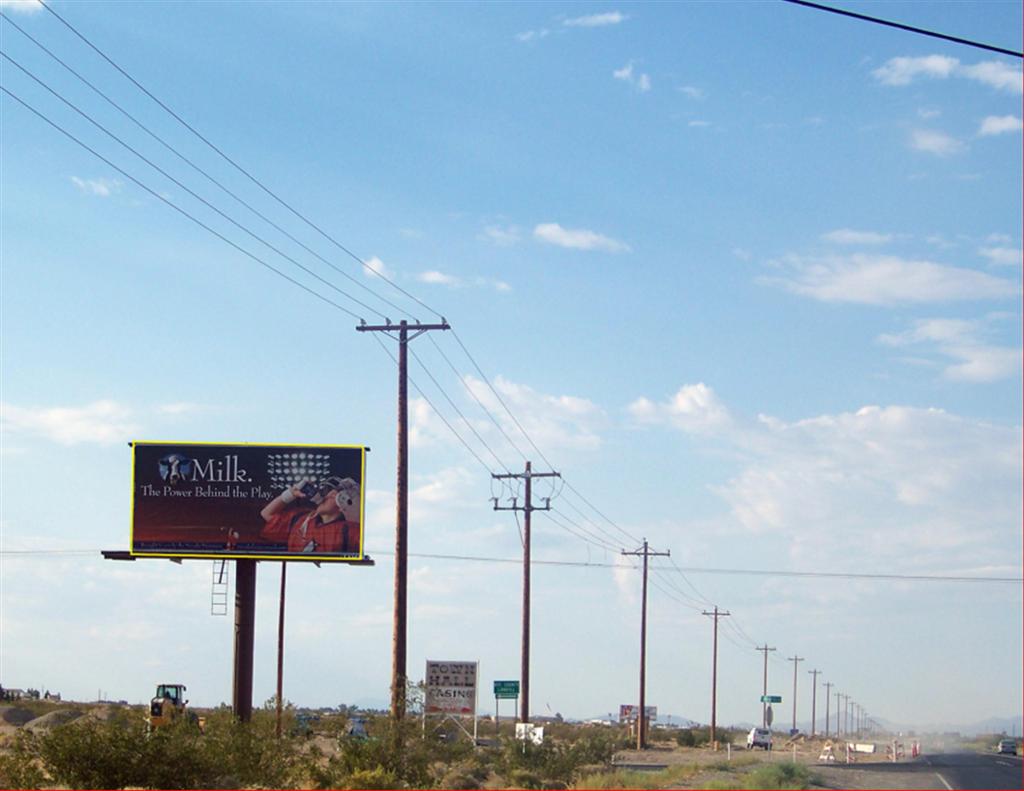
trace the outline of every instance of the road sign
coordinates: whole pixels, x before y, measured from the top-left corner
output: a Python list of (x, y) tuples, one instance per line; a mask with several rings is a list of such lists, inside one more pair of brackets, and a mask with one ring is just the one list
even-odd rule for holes
[(778, 695), (762, 695), (760, 699), (762, 703), (782, 703), (782, 697)]
[(501, 699), (513, 699), (519, 696), (519, 680), (494, 680), (493, 687), (495, 697)]
[(766, 722), (768, 726), (771, 726), (773, 721), (773, 708), (769, 705), (766, 712)]

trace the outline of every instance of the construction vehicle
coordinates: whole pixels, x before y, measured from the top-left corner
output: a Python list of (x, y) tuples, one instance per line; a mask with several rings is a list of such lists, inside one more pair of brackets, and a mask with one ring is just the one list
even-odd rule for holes
[(179, 684), (159, 684), (156, 689), (156, 693), (151, 702), (147, 721), (150, 732), (175, 722), (183, 718), (195, 725), (203, 732), (205, 726), (205, 718), (198, 716), (187, 708), (188, 701), (184, 697), (186, 689), (185, 685)]

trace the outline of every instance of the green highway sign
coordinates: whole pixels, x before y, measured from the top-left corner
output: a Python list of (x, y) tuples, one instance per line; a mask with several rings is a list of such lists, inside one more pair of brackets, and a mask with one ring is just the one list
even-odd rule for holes
[(519, 695), (519, 680), (495, 680), (493, 683), (494, 694), (496, 698), (517, 698)]
[(764, 703), (782, 703), (782, 697), (778, 695), (762, 695), (760, 700)]

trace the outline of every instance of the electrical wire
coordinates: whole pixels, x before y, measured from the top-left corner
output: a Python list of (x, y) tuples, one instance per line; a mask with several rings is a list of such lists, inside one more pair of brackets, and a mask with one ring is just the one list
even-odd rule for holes
[(58, 131), (134, 183), (145, 191), (254, 261), (322, 301), (358, 320), (362, 321), (362, 317), (298, 281), (234, 242), (151, 188), (115, 164), (16, 95), (4, 86), (0, 85), (1, 91)]
[(782, 0), (784, 2), (853, 18), (873, 23), (969, 46), (1024, 59), (1024, 53), (987, 44), (968, 39), (953, 36), (879, 18), (853, 12), (805, 0)]
[[(39, 48), (133, 123), (177, 157), (255, 215), (296, 244), (357, 286), (368, 292), (388, 306), (393, 308), (401, 315), (409, 315), (404, 309), (367, 286), (315, 251), (271, 219), (172, 146), (105, 93), (0, 10), (0, 16)], [(372, 308), (367, 309), (383, 318), (388, 318)]]
[(50, 3), (39, 0), (40, 4), (76, 36), (153, 101), (221, 157), (283, 207), (362, 266), (365, 271), (380, 278), (404, 295), (443, 320), (443, 315), (369, 265), (361, 258), (286, 202), (240, 165), (146, 88), (130, 74), (115, 62), (51, 7)]
[[(152, 168), (231, 224), (339, 294), (384, 319), (384, 315), (365, 303), (349, 294), (267, 241), (247, 227), (241, 224), (191, 189), (186, 185), (142, 154), (136, 149), (109, 130), (4, 52), (0, 50), (0, 56), (9, 62), (66, 105)], [(340, 272), (347, 277), (346, 273)]]

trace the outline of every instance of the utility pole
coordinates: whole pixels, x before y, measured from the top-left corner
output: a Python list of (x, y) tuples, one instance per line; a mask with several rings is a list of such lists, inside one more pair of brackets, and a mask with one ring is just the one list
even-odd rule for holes
[(714, 621), (713, 640), (712, 695), (711, 721), (710, 732), (710, 740), (714, 750), (716, 743), (716, 700), (717, 678), (717, 649), (718, 621), (720, 617), (726, 617), (731, 614), (728, 612), (720, 612), (716, 604), (712, 613), (703, 610), (702, 614), (706, 616), (712, 616)]
[[(758, 647), (755, 649), (764, 653), (764, 665), (763, 688), (762, 698), (767, 696), (767, 664), (768, 652), (777, 650), (773, 647), (768, 647), (767, 643), (762, 647)], [(762, 717), (762, 727), (767, 727), (767, 703), (762, 701), (763, 716)]]
[(812, 689), (812, 712), (811, 734), (812, 739), (815, 735), (816, 729), (816, 698), (817, 676), (821, 671), (815, 669), (815, 670), (806, 671), (813, 676)]
[(648, 557), (653, 556), (669, 556), (671, 552), (652, 552), (645, 537), (641, 549), (631, 552), (621, 551), (622, 555), (643, 556), (642, 595), (640, 666), (639, 702), (637, 738), (637, 749), (642, 750), (646, 745), (645, 677), (646, 647), (647, 593), (648, 567)]
[(825, 696), (826, 700), (826, 721), (825, 736), (827, 740), (830, 735), (830, 725), (829, 708), (831, 689), (834, 685), (832, 682), (823, 682), (823, 686), (826, 688), (826, 692)]
[(404, 718), (406, 690), (408, 542), (408, 442), (407, 343), (427, 331), (450, 329), (450, 325), (443, 318), (440, 324), (410, 324), (405, 319), (394, 325), (388, 318), (383, 325), (360, 324), (355, 330), (362, 332), (383, 332), (389, 334), (396, 332), (399, 346), (398, 363), (398, 417), (397, 440), (396, 519), (392, 670), (391, 701), (391, 717), (396, 720)]
[(835, 694), (836, 702), (836, 738), (840, 737), (842, 729), (841, 726), (841, 713), (839, 701), (841, 696), (841, 693), (837, 691)]
[(848, 736), (850, 732), (849, 719), (849, 701), (851, 696), (847, 694), (843, 694), (844, 707), (843, 720), (843, 725), (844, 731)]
[(498, 507), (498, 499), (494, 498), (494, 510), (524, 511), (523, 550), (522, 634), (521, 647), (520, 722), (529, 723), (529, 680), (531, 588), (531, 513), (535, 510), (550, 510), (550, 498), (545, 498), (545, 506), (536, 508), (532, 503), (532, 479), (536, 477), (560, 477), (559, 472), (537, 473), (532, 472), (531, 462), (526, 460), (524, 473), (491, 474), (496, 479), (525, 478), (525, 506), (517, 506), (516, 498), (512, 498), (512, 507)]
[(797, 730), (796, 722), (797, 716), (797, 689), (798, 667), (798, 663), (805, 660), (797, 656), (787, 658), (794, 663), (793, 690), (793, 705), (792, 730), (794, 734)]

